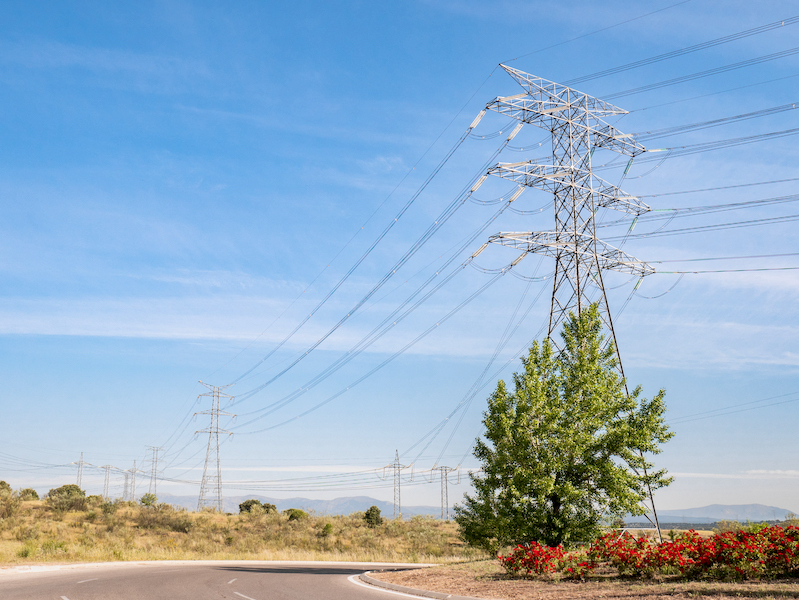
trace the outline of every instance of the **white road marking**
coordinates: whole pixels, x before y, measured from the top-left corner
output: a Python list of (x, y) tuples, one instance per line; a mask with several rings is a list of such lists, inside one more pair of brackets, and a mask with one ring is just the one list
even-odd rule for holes
[(226, 583), (231, 584), (233, 583), (233, 582), (237, 580), (237, 578), (235, 578), (233, 579)]
[(233, 593), (247, 600), (256, 600), (242, 594), (238, 592), (235, 592)]
[(359, 580), (359, 575), (353, 575), (348, 577), (348, 580), (352, 583), (375, 591), (388, 593), (411, 598), (422, 598), (422, 596), (413, 595), (397, 591), (391, 590), (377, 586), (368, 584), (363, 582)]
[(77, 584), (85, 583), (88, 582), (100, 579), (98, 578), (91, 578), (93, 579), (88, 579), (80, 581), (77, 582)]
[(68, 598), (64, 596), (60, 596), (61, 600), (69, 600)]

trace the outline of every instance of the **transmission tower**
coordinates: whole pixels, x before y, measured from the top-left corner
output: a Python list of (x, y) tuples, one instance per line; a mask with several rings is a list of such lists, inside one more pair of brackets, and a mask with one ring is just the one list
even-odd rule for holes
[(400, 463), (398, 454), (398, 450), (395, 450), (395, 460), (392, 465), (394, 477), (394, 518), (401, 518), (401, 470), (408, 467)]
[(77, 485), (80, 489), (82, 486), (82, 481), (84, 461), (83, 456), (83, 452), (81, 452), (80, 459), (77, 464), (78, 465), (77, 480)]
[(129, 485), (130, 475), (128, 471), (123, 472), (124, 478), (123, 494), (122, 497), (123, 501), (128, 501), (129, 499), (130, 489)]
[(149, 490), (149, 494), (157, 495), (158, 457), (158, 452), (163, 450), (163, 448), (150, 446), (147, 446), (151, 453), (151, 470)]
[(504, 69), (527, 91), (520, 94), (496, 99), (487, 105), (489, 109), (549, 131), (552, 136), (552, 163), (535, 160), (516, 163), (500, 163), (489, 170), (490, 174), (521, 184), (554, 193), (555, 231), (527, 233), (501, 233), (490, 237), (490, 242), (556, 258), (548, 331), (548, 336), (555, 348), (562, 350), (561, 342), (556, 334), (570, 312), (579, 314), (591, 304), (590, 294), (596, 293), (600, 316), (616, 349), (619, 372), (624, 375), (602, 275), (604, 269), (642, 276), (655, 272), (651, 267), (596, 238), (595, 215), (600, 208), (610, 208), (638, 216), (650, 210), (646, 204), (593, 174), (591, 167), (591, 158), (596, 148), (605, 148), (633, 158), (645, 152), (645, 148), (630, 136), (622, 133), (604, 121), (603, 117), (628, 114), (625, 110), (570, 88), (503, 65)]
[(102, 467), (105, 471), (104, 480), (103, 497), (107, 502), (109, 499), (109, 491), (110, 473), (111, 465), (105, 465)]
[[(490, 237), (489, 242), (556, 258), (547, 338), (557, 350), (564, 350), (556, 333), (570, 313), (579, 314), (592, 303), (591, 295), (595, 294), (600, 316), (615, 348), (618, 369), (623, 378), (624, 373), (602, 276), (603, 270), (612, 270), (642, 277), (654, 273), (653, 267), (596, 238), (595, 216), (600, 208), (611, 208), (637, 217), (651, 209), (641, 201), (592, 173), (591, 160), (596, 148), (603, 148), (629, 157), (626, 173), (635, 157), (647, 151), (640, 143), (604, 121), (604, 117), (626, 115), (627, 111), (568, 87), (501, 65), (525, 91), (520, 94), (498, 98), (486, 105), (488, 109), (549, 131), (552, 136), (552, 162), (533, 160), (514, 163), (499, 163), (488, 172), (521, 185), (541, 189), (554, 195), (555, 231), (521, 233), (501, 233)], [(653, 525), (660, 531), (651, 488), (649, 494), (654, 518)]]
[(198, 502), (198, 512), (207, 506), (215, 506), (219, 512), (223, 512), (223, 507), (219, 437), (220, 433), (231, 435), (233, 433), (219, 428), (219, 416), (236, 416), (220, 409), (220, 399), (225, 398), (232, 400), (233, 396), (223, 393), (224, 389), (228, 388), (231, 384), (224, 386), (213, 386), (199, 382), (210, 391), (202, 394), (199, 397), (212, 397), (212, 409), (197, 413), (211, 416), (211, 423), (209, 428), (201, 430), (194, 433), (209, 433), (206, 457)]
[(440, 471), (441, 487), (441, 519), (449, 522), (448, 482), (449, 484), (448, 477), (449, 473), (454, 471), (457, 469), (444, 466), (438, 466), (433, 469)]
[(130, 489), (130, 494), (129, 501), (136, 501), (135, 493), (136, 495), (136, 474), (137, 472), (136, 461), (134, 460), (132, 469), (130, 471), (131, 484)]

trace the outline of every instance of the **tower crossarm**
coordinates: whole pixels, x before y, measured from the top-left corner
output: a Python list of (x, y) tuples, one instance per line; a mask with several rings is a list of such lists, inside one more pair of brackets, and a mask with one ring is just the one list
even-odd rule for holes
[(642, 277), (654, 273), (654, 269), (648, 264), (638, 260), (618, 249), (590, 235), (548, 231), (544, 232), (500, 233), (489, 237), (489, 242), (527, 251), (533, 253), (555, 257), (564, 252), (577, 255), (585, 259), (592, 260), (596, 257), (599, 268), (635, 275)]
[(497, 98), (487, 104), (486, 109), (491, 110), (529, 124), (551, 131), (565, 124), (584, 131), (590, 138), (593, 146), (605, 148), (632, 157), (642, 154), (647, 150), (630, 135), (621, 132), (611, 125), (602, 120), (602, 117), (627, 114), (627, 112), (606, 102), (573, 89), (508, 67), (502, 66), (526, 90), (526, 93)]
[(638, 216), (649, 211), (650, 207), (634, 196), (627, 194), (618, 188), (593, 174), (577, 167), (542, 164), (534, 160), (514, 163), (500, 163), (489, 169), (488, 173), (495, 176), (512, 181), (518, 184), (551, 192), (566, 186), (593, 193), (597, 206), (610, 208)]

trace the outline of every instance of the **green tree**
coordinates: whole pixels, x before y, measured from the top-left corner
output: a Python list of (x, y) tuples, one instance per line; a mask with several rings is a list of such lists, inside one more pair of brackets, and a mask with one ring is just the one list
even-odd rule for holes
[(85, 491), (75, 484), (67, 484), (50, 490), (47, 495), (47, 502), (50, 507), (56, 511), (61, 512), (72, 510), (84, 510), (86, 506), (86, 502)]
[(383, 521), (379, 507), (372, 505), (364, 514), (364, 519), (367, 525), (373, 528), (382, 525)]
[(152, 493), (146, 493), (140, 498), (140, 502), (143, 506), (148, 507), (152, 507), (156, 506), (157, 502), (157, 496)]
[(514, 375), (514, 389), (511, 393), (500, 380), (484, 414), (485, 439), (477, 439), (474, 455), (482, 463), (482, 472), (470, 476), (476, 492), (455, 509), (461, 536), (469, 543), (495, 552), (500, 546), (535, 541), (552, 546), (590, 540), (599, 533), (602, 520), (630, 513), (639, 515), (645, 512), (641, 504), (650, 491), (671, 483), (664, 470), (654, 471), (644, 455), (659, 453), (659, 445), (673, 437), (662, 417), (665, 410), (663, 389), (651, 401), (641, 397), (640, 386), (627, 395), (624, 379), (618, 373), (614, 345), (605, 343), (598, 311), (595, 304), (578, 316), (571, 315), (562, 332), (564, 350), (557, 356), (549, 340), (534, 344), (527, 357), (522, 357), (523, 369)]

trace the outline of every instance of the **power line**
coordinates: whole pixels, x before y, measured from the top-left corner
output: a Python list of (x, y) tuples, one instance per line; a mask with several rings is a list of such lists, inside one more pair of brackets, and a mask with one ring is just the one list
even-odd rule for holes
[(776, 29), (799, 22), (799, 15), (784, 20), (778, 21), (697, 44), (651, 57), (629, 63), (565, 81), (564, 84), (570, 86), (578, 83), (612, 75), (632, 69), (695, 52)]
[(651, 198), (663, 196), (687, 194), (704, 192), (747, 187), (799, 181), (799, 177), (795, 178), (791, 178), (758, 182), (747, 183), (696, 189), (667, 192), (663, 192), (658, 194), (646, 194), (638, 195), (639, 198)]

